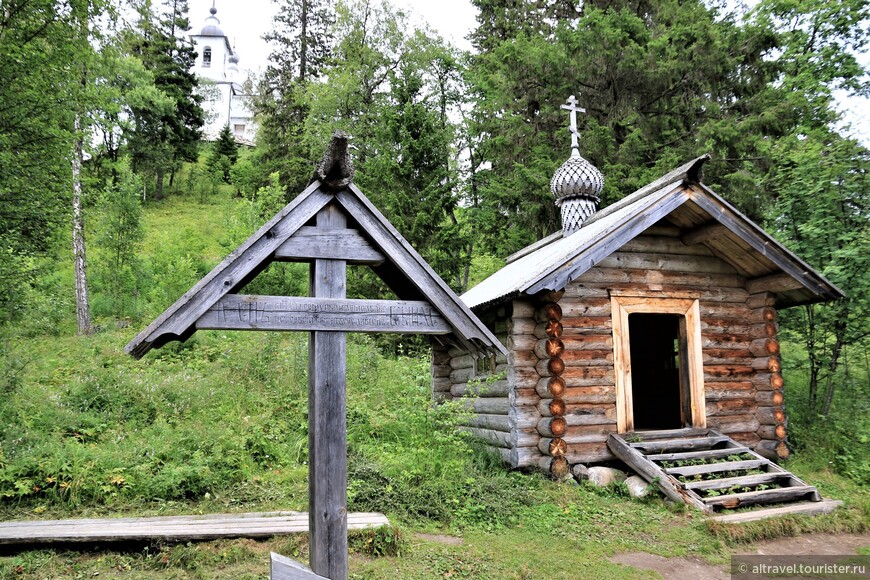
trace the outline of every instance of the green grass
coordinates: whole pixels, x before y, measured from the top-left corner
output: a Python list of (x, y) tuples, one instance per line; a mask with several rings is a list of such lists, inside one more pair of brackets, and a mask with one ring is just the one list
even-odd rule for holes
[[(176, 514), (307, 509), (307, 335), (201, 332), (185, 344), (170, 344), (137, 362), (123, 352), (124, 344), (254, 230), (253, 206), (222, 194), (174, 197), (146, 206), (140, 282), (132, 315), (120, 317), (104, 309), (96, 321), (101, 331), (90, 337), (75, 337), (70, 300), (71, 264), (61, 260), (41, 281), (40, 297), (17, 325), (0, 328), (0, 520), (14, 519)], [(668, 557), (696, 555), (723, 564), (736, 545), (765, 538), (811, 532), (866, 532), (869, 512), (865, 486), (835, 472), (824, 453), (801, 452), (788, 466), (828, 497), (847, 500), (846, 507), (829, 516), (794, 518), (732, 526), (709, 524), (695, 512), (656, 499), (630, 500), (619, 487), (605, 490), (551, 483), (539, 475), (511, 472), (453, 429), (462, 412), (453, 405), (431, 405), (427, 356), (386, 356), (377, 337), (354, 335), (348, 345), (349, 510), (385, 512), (396, 525), (396, 532), (359, 532), (351, 537), (351, 575), (355, 578), (647, 578), (655, 575), (610, 563), (607, 558), (619, 552), (643, 550)], [(308, 549), (304, 535), (263, 541), (232, 540), (186, 544), (103, 546), (80, 549), (8, 550), (0, 554), (0, 578), (81, 578), (99, 576), (142, 578), (266, 578), (270, 550), (305, 561)], [(260, 289), (306, 288), (305, 269), (293, 266), (269, 272)], [(463, 546), (450, 545), (417, 538), (423, 532), (461, 537)], [(393, 341), (391, 349), (408, 352)], [(97, 286), (93, 300), (102, 300)]]

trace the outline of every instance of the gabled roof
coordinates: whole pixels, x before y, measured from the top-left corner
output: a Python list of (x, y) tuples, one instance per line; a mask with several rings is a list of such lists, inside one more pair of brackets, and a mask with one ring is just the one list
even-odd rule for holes
[(186, 340), (195, 332), (198, 320), (227, 295), (237, 292), (274, 260), (276, 251), (302, 229), (322, 209), (331, 203), (337, 204), (346, 214), (349, 228), (355, 227), (372, 248), (381, 252), (386, 259), (372, 268), (402, 300), (427, 301), (449, 325), (451, 331), (443, 337), (445, 341), (465, 349), (475, 355), (498, 352), (507, 355), (504, 347), (353, 183), (343, 184), (339, 189), (315, 179), (307, 188), (164, 312), (126, 346), (125, 351), (139, 359), (151, 349), (173, 340)]
[(733, 266), (749, 283), (772, 289), (777, 295), (780, 307), (836, 299), (844, 296), (843, 292), (761, 229), (727, 202), (700, 182), (701, 166), (710, 157), (705, 155), (689, 162), (589, 217), (578, 231), (565, 238), (558, 232), (508, 257), (507, 265), (464, 294), (461, 299), (472, 309), (526, 294), (530, 295), (545, 290), (560, 290), (657, 222), (666, 219), (683, 230), (683, 243), (703, 243), (718, 257)]

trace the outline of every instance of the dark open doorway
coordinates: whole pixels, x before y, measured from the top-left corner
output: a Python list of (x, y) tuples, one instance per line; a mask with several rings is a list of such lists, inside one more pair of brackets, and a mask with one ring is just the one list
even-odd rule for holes
[(684, 415), (682, 408), (688, 397), (683, 388), (680, 366), (685, 357), (680, 355), (686, 351), (681, 346), (686, 342), (680, 338), (682, 315), (635, 313), (629, 315), (629, 324), (633, 421), (635, 430), (652, 429), (677, 429), (684, 426)]

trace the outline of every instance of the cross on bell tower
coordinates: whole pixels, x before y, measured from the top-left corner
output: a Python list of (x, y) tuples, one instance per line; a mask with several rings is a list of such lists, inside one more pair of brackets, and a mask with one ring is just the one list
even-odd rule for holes
[(559, 108), (570, 111), (570, 128), (572, 143), (572, 156), (579, 155), (579, 132), (577, 126), (577, 121), (576, 112), (586, 113), (585, 109), (580, 107), (575, 96), (571, 95), (565, 104), (561, 105)]

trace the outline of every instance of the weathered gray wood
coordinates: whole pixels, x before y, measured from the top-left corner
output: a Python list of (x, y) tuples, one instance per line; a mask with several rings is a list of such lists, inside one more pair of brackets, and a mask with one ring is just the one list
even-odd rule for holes
[[(470, 310), (449, 288), (445, 283), (418, 254), (354, 184), (350, 184), (347, 189), (336, 193), (336, 198), (367, 234), (405, 276), (411, 285), (449, 320), (456, 331), (457, 338), (469, 352), (484, 354), (488, 351), (497, 351), (507, 357), (508, 352), (495, 336), (472, 314)], [(401, 299), (410, 297), (398, 295)]]
[[(173, 340), (186, 340), (196, 329), (195, 323), (217, 300), (243, 286), (273, 260), (275, 251), (303, 226), (322, 208), (334, 198), (331, 188), (316, 181), (238, 248), (127, 345), (125, 350), (139, 359), (152, 348)], [(341, 190), (337, 195), (344, 198), (344, 206), (353, 215), (367, 236), (389, 259), (375, 268), (391, 287), (415, 288), (411, 296), (398, 295), (413, 300), (428, 299), (451, 325), (452, 332), (443, 340), (459, 344), (465, 349), (482, 355), (492, 352), (507, 356), (507, 352), (499, 341), (470, 311), (352, 183), (348, 189)]]
[(802, 283), (790, 275), (785, 273), (778, 273), (747, 280), (746, 290), (751, 294), (763, 292), (780, 292), (792, 290), (796, 290), (802, 288)]
[(463, 399), (461, 400), (465, 409), (477, 413), (503, 415), (507, 416), (511, 408), (508, 398), (504, 397), (500, 398), (485, 398)]
[(681, 241), (686, 245), (690, 246), (706, 242), (710, 240), (718, 238), (728, 234), (730, 230), (722, 224), (714, 221), (713, 223), (705, 224), (690, 231), (681, 236)]
[[(684, 501), (710, 514), (713, 507), (734, 508), (747, 505), (804, 499), (821, 500), (816, 489), (750, 449), (744, 448), (714, 429), (708, 429), (706, 439), (726, 439), (728, 449), (700, 451), (696, 452), (651, 455), (645, 456), (642, 448), (635, 448), (639, 443), (627, 443), (622, 437), (636, 438), (643, 437), (644, 432), (621, 435), (611, 434), (608, 439), (608, 445), (618, 457), (649, 481), (655, 483), (667, 496)], [(652, 461), (721, 457), (725, 452), (751, 455), (753, 459), (663, 469)], [(727, 490), (733, 486), (749, 486), (772, 483), (783, 485), (784, 489), (765, 490), (754, 492), (732, 493), (712, 498), (701, 498), (696, 492), (706, 490)], [(721, 473), (759, 468), (767, 473), (747, 476), (720, 478), (702, 481), (682, 482), (674, 477)], [(656, 433), (668, 435), (667, 431)]]
[(509, 433), (511, 429), (510, 419), (508, 415), (488, 414), (470, 414), (468, 415), (460, 415), (458, 420), (459, 424), (467, 426), (493, 430)]
[(470, 427), (459, 427), (459, 429), (481, 440), (494, 447), (506, 448), (508, 449), (512, 447), (512, 443), (510, 433), (506, 433), (501, 431), (478, 428)]
[(501, 380), (493, 381), (489, 382), (483, 381), (479, 383), (461, 383), (452, 385), (450, 389), (451, 394), (455, 397), (471, 396), (472, 397), (507, 397), (510, 392), (510, 386), (505, 378)]
[(422, 301), (358, 300), (230, 294), (222, 298), (196, 322), (196, 329), (287, 331), (319, 330), (324, 331), (443, 334), (451, 332), (451, 327), (431, 305)]
[(844, 503), (839, 500), (823, 500), (818, 502), (804, 502), (778, 507), (728, 514), (713, 516), (711, 520), (726, 524), (744, 523), (774, 517), (779, 517), (789, 515), (816, 515), (829, 513)]
[(689, 428), (658, 430), (649, 430), (629, 432), (622, 434), (625, 439), (632, 442), (668, 439), (673, 439), (681, 437), (690, 438), (709, 436), (710, 430), (706, 428), (699, 428), (691, 427)]
[(696, 185), (710, 195), (693, 197), (693, 201), (726, 227), (739, 235), (742, 240), (759, 253), (770, 260), (784, 272), (801, 282), (803, 286), (822, 299), (833, 300), (844, 296), (843, 292), (815, 271), (807, 264), (776, 241), (733, 207), (705, 186)]
[(710, 513), (712, 508), (703, 503), (696, 497), (680, 487), (673, 477), (669, 476), (644, 457), (642, 453), (633, 448), (618, 435), (612, 434), (608, 437), (607, 445), (612, 452), (620, 459), (649, 482), (654, 482), (665, 495), (674, 501), (687, 503), (706, 513)]
[(721, 436), (717, 437), (709, 437), (678, 439), (670, 439), (651, 441), (634, 442), (630, 443), (631, 447), (635, 448), (642, 452), (649, 453), (660, 451), (682, 450), (705, 449), (710, 449), (719, 444), (729, 441), (728, 437)]
[[(261, 512), (263, 513), (216, 514), (189, 516), (160, 516), (137, 518), (121, 518), (13, 521), (0, 522), (0, 545), (22, 544), (133, 541), (176, 541), (211, 540), (223, 538), (265, 538), (274, 536), (308, 532), (309, 526), (309, 515), (305, 512)], [(385, 516), (375, 513), (350, 513), (348, 517), (348, 529), (366, 529), (390, 524)]]
[(709, 480), (688, 482), (684, 484), (685, 488), (694, 490), (723, 489), (727, 489), (736, 486), (750, 486), (773, 483), (779, 480), (788, 480), (790, 476), (777, 472), (736, 477), (724, 478)]
[(704, 474), (718, 473), (731, 471), (748, 470), (760, 468), (766, 466), (769, 462), (765, 459), (761, 460), (752, 460), (724, 462), (702, 465), (698, 465), (668, 468), (663, 469), (666, 473), (678, 476), (690, 476)]
[(513, 468), (518, 468), (538, 466), (544, 457), (536, 447), (516, 447), (507, 451), (507, 461)]
[(812, 501), (821, 501), (815, 488), (811, 486), (789, 487), (731, 494), (705, 498), (702, 500), (708, 505), (725, 507), (730, 509), (763, 503), (774, 503), (804, 499)]
[(721, 258), (713, 256), (695, 256), (650, 254), (619, 252), (611, 255), (600, 262), (601, 267), (612, 268), (645, 269), (660, 271), (676, 271), (681, 272), (685, 271), (703, 273), (726, 274), (737, 274), (736, 270)]
[[(530, 284), (525, 290), (529, 295), (545, 290), (559, 290), (566, 287), (569, 281), (575, 279), (606, 258), (628, 241), (655, 223), (686, 201), (687, 195), (681, 183), (664, 184), (658, 203), (651, 211), (633, 215), (620, 224), (616, 224), (600, 235), (597, 243), (578, 249), (575, 255), (567, 256), (565, 264), (550, 272), (543, 273), (538, 279)], [(584, 225), (586, 228), (597, 220), (588, 219)]]
[(708, 424), (715, 427), (722, 432), (726, 434), (755, 433), (758, 429), (760, 425), (759, 421), (753, 415), (748, 417), (743, 415), (736, 415), (732, 416), (725, 416), (711, 417)]
[(585, 464), (612, 461), (617, 458), (606, 445), (596, 444), (576, 444), (570, 446), (565, 457), (569, 464), (575, 464), (582, 463)]
[(315, 182), (233, 252), (138, 335), (125, 348), (126, 352), (139, 359), (151, 349), (172, 340), (186, 340), (194, 330), (194, 324), (218, 299), (244, 284), (247, 278), (266, 263), (277, 247), (309, 220), (332, 199), (331, 195), (318, 189), (319, 183)]
[(645, 456), (652, 461), (674, 461), (701, 458), (711, 458), (726, 457), (732, 455), (738, 455), (744, 452), (749, 452), (748, 448), (742, 446), (738, 446), (733, 448), (687, 452), (672, 453), (651, 455)]
[[(312, 331), (309, 340), (309, 393), (308, 397), (309, 431), (309, 525), (310, 563), (313, 571), (334, 580), (346, 580), (348, 575), (347, 507), (346, 374), (346, 336), (344, 332)], [(344, 299), (346, 290), (346, 262), (339, 260), (316, 259), (312, 265), (310, 279), (311, 295), (316, 298)], [(326, 229), (346, 227), (345, 214), (333, 204), (323, 209), (317, 216), (317, 227)]]
[(297, 261), (315, 259), (339, 259), (356, 264), (380, 264), (385, 260), (385, 256), (377, 249), (373, 247), (359, 231), (353, 229), (327, 230), (310, 226), (302, 226), (291, 237), (275, 250), (275, 258), (280, 260)]
[(475, 361), (476, 359), (470, 354), (466, 354), (461, 356), (451, 358), (449, 362), (450, 367), (453, 369), (474, 368)]
[(302, 564), (287, 557), (271, 552), (270, 555), (270, 580), (310, 580), (325, 579), (325, 577), (318, 575)]
[(676, 237), (649, 235), (648, 230), (643, 234), (624, 244), (620, 251), (645, 253), (668, 254), (696, 255), (713, 256), (712, 250), (702, 245), (688, 245)]

